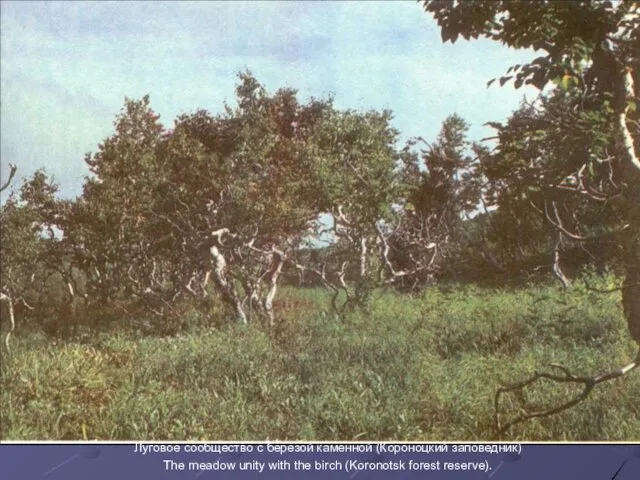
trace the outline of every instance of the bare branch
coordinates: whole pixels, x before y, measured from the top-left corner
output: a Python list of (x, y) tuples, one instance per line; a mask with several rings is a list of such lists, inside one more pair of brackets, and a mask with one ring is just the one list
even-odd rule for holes
[(345, 278), (346, 274), (346, 269), (348, 265), (348, 261), (344, 261), (341, 266), (341, 270), (337, 272), (337, 276), (339, 280), (340, 284), (342, 288), (347, 294), (348, 296), (348, 288), (346, 284)]
[(343, 304), (342, 308), (338, 308), (337, 301), (340, 293), (340, 289), (334, 284), (326, 278), (326, 273), (325, 264), (322, 264), (321, 271), (316, 268), (310, 268), (291, 260), (296, 269), (300, 271), (309, 271), (317, 275), (323, 285), (324, 286), (329, 289), (333, 292), (333, 296), (331, 300), (332, 307), (336, 314), (341, 314), (344, 309), (347, 303)]
[(16, 165), (12, 164), (9, 164), (10, 171), (9, 173), (9, 177), (5, 183), (4, 185), (0, 186), (0, 192), (4, 191), (10, 184), (12, 180), (16, 173), (17, 169)]
[(187, 291), (188, 291), (195, 297), (199, 296), (198, 295), (193, 286), (194, 281), (195, 283), (197, 272), (194, 272), (187, 283), (185, 287)]
[[(596, 385), (622, 376), (634, 369), (640, 364), (640, 352), (639, 350), (636, 359), (632, 362), (623, 367), (608, 373), (592, 377), (578, 376), (573, 375), (567, 368), (557, 364), (549, 364), (554, 368), (560, 370), (561, 374), (557, 374), (546, 372), (536, 372), (528, 379), (515, 384), (501, 386), (497, 391), (494, 398), (495, 415), (494, 419), (496, 432), (499, 438), (510, 428), (533, 418), (539, 418), (549, 416), (566, 410), (576, 405), (586, 399)], [(557, 406), (541, 410), (528, 411), (523, 404), (522, 396), (524, 389), (542, 379), (544, 379), (559, 383), (583, 384), (583, 390), (571, 399)], [(521, 404), (521, 414), (514, 419), (502, 425), (500, 417), (500, 399), (502, 395), (512, 391)]]
[(587, 197), (595, 201), (602, 202), (606, 202), (610, 197), (602, 195), (590, 188), (578, 187), (574, 187), (566, 185), (552, 185), (552, 187), (556, 189), (568, 191), (582, 195)]
[(227, 228), (221, 228), (217, 230), (212, 232), (211, 233), (212, 237), (216, 237), (218, 244), (222, 245), (222, 236), (225, 234), (231, 235), (229, 229)]
[[(545, 199), (544, 212), (547, 221), (563, 234), (572, 239), (578, 241), (590, 241), (619, 233), (626, 229), (631, 225), (626, 224), (616, 231), (604, 233), (604, 234), (588, 236), (582, 236), (571, 232), (564, 228), (562, 224), (557, 211), (557, 207), (555, 202), (552, 203), (557, 221), (552, 220), (548, 211), (547, 201)], [(534, 208), (539, 211), (539, 210), (534, 204)], [(533, 205), (532, 202), (529, 203)]]
[(370, 183), (362, 174), (351, 162), (345, 155), (342, 155), (342, 158), (345, 162), (352, 170), (356, 176), (367, 188), (371, 190), (373, 188), (372, 187)]
[(26, 308), (31, 311), (34, 311), (35, 308), (27, 303), (24, 298), (25, 297), (20, 297), (15, 300), (16, 303), (20, 303)]
[[(382, 231), (380, 226), (376, 221), (375, 226), (378, 238), (382, 245), (382, 259), (384, 265), (392, 276), (393, 277), (385, 281), (386, 284), (393, 283), (399, 278), (414, 274), (426, 269), (431, 268), (435, 260), (437, 253), (437, 244), (434, 242), (430, 242), (424, 246), (425, 249), (434, 251), (428, 263), (420, 265), (419, 261), (414, 258), (413, 255), (409, 254), (409, 258), (413, 261), (416, 266), (414, 269), (408, 270), (396, 271), (393, 266), (389, 258), (390, 248), (386, 237)], [(419, 242), (414, 242), (411, 244), (419, 245)]]

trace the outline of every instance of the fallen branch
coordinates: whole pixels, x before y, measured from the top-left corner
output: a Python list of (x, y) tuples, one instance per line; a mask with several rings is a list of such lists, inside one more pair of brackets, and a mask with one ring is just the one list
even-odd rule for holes
[[(587, 398), (596, 385), (622, 376), (634, 369), (640, 364), (640, 350), (635, 360), (627, 365), (621, 368), (608, 373), (592, 377), (578, 376), (573, 375), (567, 368), (557, 364), (549, 364), (554, 368), (560, 370), (560, 374), (545, 372), (536, 372), (528, 379), (515, 384), (501, 386), (495, 394), (494, 403), (495, 415), (494, 420), (496, 433), (499, 439), (510, 428), (533, 418), (547, 417), (571, 408)], [(554, 382), (580, 384), (584, 385), (582, 391), (570, 400), (554, 407), (536, 411), (527, 411), (523, 403), (522, 396), (524, 389), (542, 379), (550, 380)], [(521, 414), (514, 419), (504, 424), (501, 423), (500, 414), (500, 399), (502, 395), (512, 392), (521, 404)]]

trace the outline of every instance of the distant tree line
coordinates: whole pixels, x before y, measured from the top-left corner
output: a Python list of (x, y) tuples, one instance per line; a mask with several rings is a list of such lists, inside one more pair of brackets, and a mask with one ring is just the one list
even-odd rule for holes
[[(551, 4), (520, 2), (427, 2), (423, 4), (441, 26), (443, 41), (486, 36), (516, 48), (541, 48), (546, 54), (525, 65), (514, 65), (498, 83), (531, 84), (541, 89), (551, 81), (558, 86), (531, 103), (524, 102), (505, 123), (489, 122), (495, 130), (494, 145), (469, 141), (467, 121), (454, 114), (445, 119), (436, 140), (413, 139), (401, 146), (390, 111), (339, 110), (330, 98), (301, 100), (291, 88), (269, 93), (250, 72), (239, 73), (235, 104), (214, 115), (204, 110), (178, 116), (171, 129), (161, 124), (147, 97), (127, 101), (114, 123), (114, 133), (84, 158), (92, 174), (85, 178), (82, 194), (72, 200), (59, 199), (55, 183), (42, 170), (25, 180), (1, 205), (2, 294), (26, 317), (72, 314), (77, 307), (97, 311), (114, 308), (132, 319), (146, 314), (164, 319), (181, 317), (187, 307), (210, 311), (212, 298), (222, 301), (240, 324), (259, 318), (271, 326), (277, 318), (272, 304), (281, 283), (321, 286), (333, 292), (333, 307), (338, 314), (349, 308), (366, 308), (372, 292), (381, 286), (413, 292), (440, 280), (510, 284), (552, 273), (566, 286), (581, 268), (612, 269), (627, 274), (627, 299), (640, 280), (640, 164), (634, 149), (639, 133), (636, 105), (638, 24), (631, 16), (634, 2), (560, 2)], [(329, 246), (320, 245), (318, 238), (332, 238)]]

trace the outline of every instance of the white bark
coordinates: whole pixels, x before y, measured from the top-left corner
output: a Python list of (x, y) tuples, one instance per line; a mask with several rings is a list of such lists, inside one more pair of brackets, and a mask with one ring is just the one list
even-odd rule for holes
[(569, 286), (570, 282), (567, 278), (562, 271), (560, 264), (560, 247), (562, 239), (562, 234), (559, 232), (557, 232), (557, 238), (554, 246), (553, 255), (553, 271), (555, 275), (559, 280), (562, 284), (566, 290)]
[(392, 283), (399, 278), (409, 275), (417, 273), (421, 271), (432, 267), (437, 254), (437, 244), (434, 242), (430, 242), (423, 247), (427, 250), (433, 250), (432, 256), (427, 264), (422, 264), (412, 256), (410, 256), (414, 264), (415, 268), (407, 270), (396, 271), (393, 266), (389, 258), (390, 248), (386, 237), (380, 226), (376, 222), (375, 226), (378, 237), (382, 245), (381, 252), (383, 263), (391, 275), (391, 278), (384, 283)]
[(8, 352), (10, 353), (10, 338), (15, 329), (15, 322), (14, 307), (12, 298), (8, 295), (4, 293), (0, 293), (0, 301), (4, 301), (8, 304), (10, 324), (10, 330), (7, 334), (5, 340), (5, 344)]
[[(320, 271), (316, 268), (312, 268), (306, 267), (294, 261), (295, 268), (301, 273), (308, 270), (318, 276), (322, 284), (333, 292), (333, 296), (331, 300), (332, 306), (336, 314), (340, 314), (341, 309), (338, 306), (337, 302), (340, 291), (340, 289), (330, 281), (326, 277), (326, 271), (324, 263)], [(348, 297), (348, 291), (347, 293), (347, 299)]]
[(243, 325), (247, 325), (247, 318), (233, 282), (228, 282), (225, 276), (226, 265), (226, 261), (220, 250), (215, 246), (211, 246), (210, 251), (214, 265), (213, 274), (214, 280), (221, 292), (225, 301), (233, 308), (238, 322)]
[(193, 283), (195, 282), (196, 278), (197, 272), (194, 272), (190, 278), (188, 282), (185, 287), (194, 297), (198, 296), (196, 291), (193, 287)]
[(279, 251), (274, 248), (272, 255), (272, 264), (267, 276), (269, 286), (267, 295), (266, 295), (263, 303), (264, 309), (268, 317), (269, 323), (269, 327), (274, 327), (275, 317), (273, 310), (273, 302), (277, 289), (277, 282), (282, 270), (285, 258), (283, 252)]
[(201, 284), (201, 288), (203, 293), (203, 298), (205, 298), (209, 295), (206, 288), (210, 279), (211, 273), (210, 269), (205, 274), (203, 281)]
[(342, 288), (347, 294), (348, 296), (348, 288), (345, 280), (346, 272), (346, 267), (348, 266), (348, 262), (344, 261), (341, 266), (341, 269), (337, 274), (340, 284)]
[(367, 274), (367, 265), (366, 267), (367, 259), (367, 252), (368, 254), (367, 247), (366, 238), (362, 236), (360, 243), (360, 251), (361, 249), (360, 258), (360, 277), (364, 279)]
[[(555, 202), (552, 203), (557, 224), (556, 237), (553, 253), (553, 272), (562, 284), (565, 289), (569, 288), (570, 280), (563, 274), (560, 264), (560, 248), (562, 241), (562, 236), (565, 231)], [(545, 212), (547, 211), (545, 201)]]
[(620, 102), (621, 105), (617, 114), (617, 125), (619, 133), (620, 151), (626, 157), (626, 161), (634, 168), (637, 175), (640, 175), (640, 161), (636, 154), (633, 137), (627, 125), (627, 115), (632, 103), (635, 102), (635, 97), (634, 84), (631, 67), (627, 67), (622, 74), (620, 81), (624, 95), (624, 103)]
[[(631, 337), (640, 345), (640, 229), (637, 224), (640, 219), (640, 162), (636, 153), (633, 137), (627, 125), (627, 115), (636, 97), (631, 67), (626, 67), (621, 73), (620, 85), (624, 98), (617, 102), (617, 122), (619, 150), (624, 162), (630, 167), (627, 180), (629, 187), (629, 201), (631, 208), (631, 223), (633, 227), (630, 232), (625, 257), (627, 270), (623, 290), (622, 301)], [(637, 358), (640, 359), (640, 351)]]

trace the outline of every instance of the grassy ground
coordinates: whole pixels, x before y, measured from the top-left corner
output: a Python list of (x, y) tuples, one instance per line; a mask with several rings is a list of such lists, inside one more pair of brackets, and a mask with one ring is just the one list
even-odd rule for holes
[[(20, 331), (12, 339), (12, 356), (2, 350), (1, 439), (151, 439), (200, 440), (223, 439), (254, 440), (487, 440), (496, 438), (493, 429), (493, 398), (500, 381), (517, 381), (551, 362), (562, 363), (577, 374), (592, 375), (622, 366), (634, 357), (637, 347), (628, 337), (617, 294), (604, 295), (577, 289), (564, 293), (552, 287), (535, 287), (514, 292), (491, 291), (467, 287), (446, 293), (434, 288), (418, 298), (386, 292), (376, 296), (371, 314), (353, 313), (340, 320), (326, 310), (328, 300), (324, 291), (285, 289), (278, 302), (282, 319), (271, 335), (257, 326), (196, 327), (174, 336), (143, 336), (127, 329), (89, 334), (76, 341), (55, 341), (41, 333)], [(555, 416), (530, 421), (510, 429), (506, 440), (640, 440), (640, 371), (635, 371), (622, 378), (599, 385), (585, 403)], [(538, 406), (568, 398), (576, 387), (556, 384), (538, 386), (527, 392), (527, 401)], [(516, 413), (514, 399), (506, 398), (506, 412)]]

